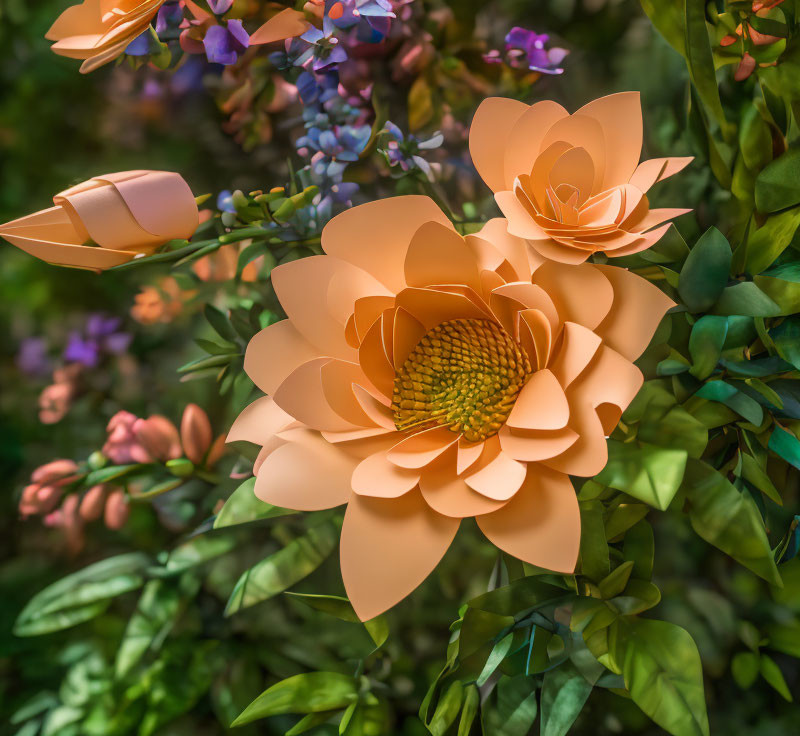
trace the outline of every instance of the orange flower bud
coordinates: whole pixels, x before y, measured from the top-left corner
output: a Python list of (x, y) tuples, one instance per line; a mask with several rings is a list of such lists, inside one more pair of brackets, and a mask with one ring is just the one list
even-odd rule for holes
[(142, 446), (156, 459), (164, 461), (181, 457), (182, 452), (178, 430), (170, 420), (160, 415), (153, 415), (146, 419), (138, 419), (133, 426), (133, 433)]
[(84, 495), (79, 506), (79, 514), (82, 519), (86, 521), (93, 521), (99, 519), (103, 512), (106, 494), (106, 490), (104, 485), (100, 484), (91, 487)]
[(208, 453), (206, 461), (206, 466), (210, 468), (216, 464), (227, 451), (226, 444), (226, 439), (225, 435), (219, 435), (214, 441)]
[(110, 494), (106, 502), (104, 512), (104, 520), (105, 524), (109, 529), (118, 530), (124, 526), (129, 516), (129, 506), (125, 492), (120, 489), (116, 489)]
[(186, 457), (199, 466), (211, 444), (213, 435), (209, 419), (205, 411), (196, 404), (188, 404), (184, 411), (181, 423), (181, 439)]
[(43, 484), (52, 484), (57, 483), (61, 485), (71, 481), (78, 468), (74, 461), (67, 459), (57, 459), (37, 468), (33, 473), (31, 477), (32, 483)]

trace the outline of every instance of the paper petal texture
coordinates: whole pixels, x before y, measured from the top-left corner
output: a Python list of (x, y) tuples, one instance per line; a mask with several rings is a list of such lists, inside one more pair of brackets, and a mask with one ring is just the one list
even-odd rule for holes
[[(642, 384), (642, 374), (631, 362), (643, 351), (672, 301), (647, 281), (618, 267), (546, 261), (496, 219), (475, 234), (461, 237), (429, 198), (411, 196), (392, 198), (353, 208), (331, 220), (321, 236), (325, 255), (295, 261), (273, 269), (275, 289), (289, 318), (265, 329), (250, 341), (244, 367), (257, 386), (270, 395), (247, 408), (231, 430), (230, 440), (249, 440), (263, 447), (257, 465), (256, 495), (266, 502), (302, 510), (348, 505), (342, 534), (341, 559), (344, 584), (356, 611), (364, 620), (379, 614), (411, 592), (434, 568), (452, 540), (462, 518), (474, 516), (490, 541), (531, 564), (565, 573), (575, 569), (580, 535), (580, 514), (569, 475), (593, 476), (607, 461), (606, 438)], [(615, 168), (587, 173), (616, 180), (632, 173), (638, 148), (634, 144)], [(602, 120), (590, 119), (598, 150), (603, 150)], [(545, 135), (538, 126), (530, 126), (530, 136)]]
[(193, 195), (188, 185), (178, 173), (138, 170), (98, 176), (62, 192), (53, 197), (55, 206), (1, 225), (0, 236), (31, 255), (53, 264), (93, 270), (101, 270), (129, 261), (138, 254), (148, 254), (171, 239), (191, 238), (198, 225), (198, 209)]
[(567, 264), (581, 264), (598, 251), (612, 257), (625, 256), (647, 249), (661, 238), (668, 227), (667, 221), (690, 210), (676, 209), (650, 210), (646, 193), (652, 185), (682, 170), (692, 158), (663, 158), (639, 163), (643, 136), (640, 100), (637, 92), (625, 92), (604, 97), (589, 103), (571, 115), (554, 101), (540, 101), (531, 106), (504, 98), (488, 98), (479, 106), (470, 129), (469, 148), (479, 174), (493, 191), (497, 203), (508, 221), (508, 233), (526, 239), (539, 256)]
[(165, 0), (85, 0), (82, 4), (69, 7), (59, 17), (44, 36), (49, 40), (55, 41), (51, 48), (56, 54), (84, 61), (80, 68), (81, 73), (87, 73), (111, 61), (122, 53), (131, 41), (144, 32)]

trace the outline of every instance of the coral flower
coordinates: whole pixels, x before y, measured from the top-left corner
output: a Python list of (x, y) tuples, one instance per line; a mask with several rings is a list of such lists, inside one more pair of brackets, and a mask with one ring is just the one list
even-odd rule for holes
[(667, 220), (690, 211), (681, 209), (650, 209), (646, 193), (653, 184), (677, 173), (693, 159), (689, 158), (661, 158), (639, 163), (643, 133), (639, 93), (626, 92), (595, 100), (571, 115), (559, 104), (545, 100), (530, 106), (508, 98), (487, 98), (479, 107), (472, 122), (469, 141), (471, 155), (479, 174), (494, 193), (498, 205), (508, 220), (508, 232), (527, 240), (541, 256), (568, 264), (580, 264), (597, 251), (613, 257), (636, 253), (654, 245), (668, 229)]
[(55, 206), (0, 226), (0, 236), (31, 255), (53, 264), (96, 270), (102, 270), (130, 260), (139, 254), (148, 254), (171, 239), (190, 238), (198, 226), (198, 211), (195, 199), (187, 183), (179, 174), (170, 172), (135, 170), (97, 176), (60, 193), (53, 198)]
[(57, 55), (84, 60), (80, 68), (81, 73), (88, 73), (109, 62), (124, 52), (128, 45), (145, 31), (165, 0), (85, 0), (82, 4), (69, 7), (57, 19), (44, 37), (55, 42), (51, 48)]
[(247, 440), (263, 446), (255, 465), (257, 497), (278, 506), (310, 511), (347, 504), (341, 540), (341, 574), (355, 610), (363, 620), (374, 617), (406, 596), (431, 572), (449, 546), (463, 517), (474, 517), (487, 538), (504, 551), (537, 566), (565, 573), (574, 571), (580, 539), (580, 510), (568, 474), (595, 476), (607, 462), (606, 439), (643, 381), (632, 361), (642, 353), (672, 301), (650, 283), (619, 267), (584, 264), (575, 266), (546, 261), (507, 231), (504, 219), (491, 220), (479, 233), (462, 238), (429, 198), (407, 195), (349, 209), (329, 222), (322, 234), (323, 255), (294, 261), (272, 270), (273, 285), (289, 319), (268, 326), (250, 341), (244, 369), (266, 396), (249, 405), (234, 423), (227, 441)]

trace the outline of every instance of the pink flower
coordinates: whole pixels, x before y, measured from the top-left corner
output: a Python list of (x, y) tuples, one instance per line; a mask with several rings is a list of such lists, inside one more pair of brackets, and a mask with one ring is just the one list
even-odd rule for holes
[(80, 517), (85, 521), (93, 521), (98, 519), (102, 515), (106, 499), (106, 487), (101, 484), (91, 487), (83, 496), (80, 503), (79, 510)]
[(160, 415), (153, 415), (145, 419), (136, 419), (132, 426), (133, 434), (143, 448), (154, 458), (161, 461), (165, 461), (181, 457), (182, 451), (178, 430), (170, 420)]
[(105, 504), (104, 517), (104, 522), (109, 529), (118, 530), (124, 526), (129, 516), (129, 508), (125, 492), (118, 488), (110, 494)]
[(107, 426), (108, 437), (102, 449), (103, 454), (115, 464), (140, 463), (148, 463), (153, 462), (153, 458), (148, 451), (141, 443), (135, 432), (134, 428), (139, 419), (131, 413), (123, 410), (118, 412), (112, 417)]

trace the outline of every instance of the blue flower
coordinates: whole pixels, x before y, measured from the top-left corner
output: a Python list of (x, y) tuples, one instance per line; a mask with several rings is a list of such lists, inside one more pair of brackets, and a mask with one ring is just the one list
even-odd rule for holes
[(232, 201), (232, 192), (229, 190), (223, 190), (218, 194), (216, 202), (217, 209), (221, 211), (235, 214), (236, 210)]
[(389, 0), (326, 0), (325, 6), (324, 25), (331, 25), (344, 30), (355, 28), (357, 40), (367, 43), (377, 43), (383, 40), (388, 34), (391, 19), (396, 17)]
[(249, 36), (243, 27), (241, 20), (230, 20), (224, 25), (212, 25), (206, 32), (203, 42), (209, 62), (230, 65), (236, 63), (240, 54), (244, 52), (249, 46)]
[(433, 181), (433, 174), (430, 164), (420, 155), (420, 151), (432, 150), (440, 147), (443, 141), (443, 135), (438, 132), (426, 139), (421, 139), (413, 135), (405, 136), (397, 125), (388, 120), (381, 132), (382, 144), (377, 148), (385, 157), (391, 167), (398, 166), (402, 171), (408, 172), (418, 168), (429, 180)]
[(313, 26), (299, 37), (314, 47), (313, 58), (314, 58), (312, 66), (315, 71), (346, 61), (347, 57), (347, 53), (333, 34), (333, 28), (329, 28), (324, 31)]

